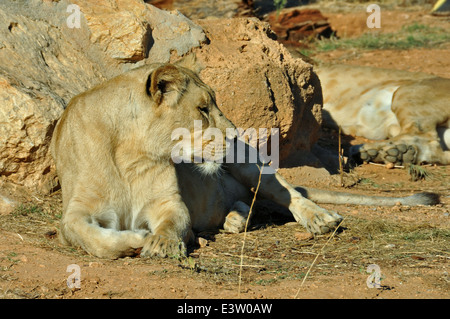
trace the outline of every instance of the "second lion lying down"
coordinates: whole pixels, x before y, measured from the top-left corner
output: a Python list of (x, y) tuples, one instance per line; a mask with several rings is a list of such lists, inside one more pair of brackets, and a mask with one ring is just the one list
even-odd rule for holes
[[(64, 243), (80, 246), (89, 253), (100, 257), (113, 258), (131, 255), (142, 246), (141, 256), (163, 256), (185, 254), (187, 244), (195, 237), (193, 233), (222, 227), (231, 232), (241, 231), (249, 212), (249, 204), (253, 196), (251, 189), (257, 185), (260, 174), (258, 165), (254, 163), (233, 163), (219, 164), (205, 161), (195, 164), (184, 163), (175, 165), (170, 156), (176, 142), (171, 139), (172, 130), (182, 127), (194, 132), (194, 121), (202, 121), (202, 129), (217, 128), (223, 133), (223, 140), (214, 142), (224, 145), (236, 136), (226, 136), (227, 129), (235, 128), (216, 106), (214, 93), (190, 68), (192, 61), (186, 59), (176, 64), (151, 64), (128, 72), (104, 83), (72, 99), (54, 131), (51, 148), (62, 188), (63, 202), (63, 215), (61, 223), (61, 237)], [(390, 205), (400, 202), (410, 205), (436, 203), (436, 198), (429, 194), (419, 194), (403, 198), (378, 198), (293, 187), (276, 173), (262, 175), (258, 194), (288, 208), (296, 220), (312, 233), (324, 233), (333, 229), (343, 219), (336, 213), (327, 211), (305, 197), (318, 202)], [(200, 146), (204, 149), (208, 146), (206, 142)], [(188, 155), (196, 154), (193, 148)]]
[(316, 70), (322, 85), (324, 100), (324, 115), (325, 125), (336, 128), (341, 127), (344, 134), (364, 137), (376, 141), (355, 147), (350, 150), (351, 155), (366, 162), (391, 163), (399, 165), (429, 163), (450, 164), (450, 79), (438, 77), (427, 74), (349, 65), (320, 65)]

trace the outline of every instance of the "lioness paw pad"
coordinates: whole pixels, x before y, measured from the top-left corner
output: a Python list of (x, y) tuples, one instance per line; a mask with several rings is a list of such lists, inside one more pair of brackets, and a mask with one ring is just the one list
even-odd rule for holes
[(407, 145), (403, 143), (381, 142), (374, 144), (365, 144), (357, 148), (352, 148), (350, 152), (353, 158), (358, 161), (379, 163), (386, 164), (393, 164), (400, 165), (412, 163), (416, 163), (417, 159), (418, 150), (416, 146), (412, 145)]

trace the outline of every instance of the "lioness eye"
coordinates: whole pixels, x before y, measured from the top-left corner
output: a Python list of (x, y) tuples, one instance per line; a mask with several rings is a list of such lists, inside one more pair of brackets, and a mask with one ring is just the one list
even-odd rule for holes
[(200, 112), (205, 113), (203, 114), (208, 115), (209, 111), (207, 107), (199, 107)]

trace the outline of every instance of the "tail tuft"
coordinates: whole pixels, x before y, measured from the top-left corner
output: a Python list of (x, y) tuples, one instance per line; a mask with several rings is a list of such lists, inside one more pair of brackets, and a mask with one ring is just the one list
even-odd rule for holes
[(425, 192), (421, 192), (423, 193), (418, 193), (408, 197), (406, 198), (408, 199), (406, 205), (412, 205), (410, 206), (417, 205), (435, 205), (440, 203), (439, 195), (435, 193)]

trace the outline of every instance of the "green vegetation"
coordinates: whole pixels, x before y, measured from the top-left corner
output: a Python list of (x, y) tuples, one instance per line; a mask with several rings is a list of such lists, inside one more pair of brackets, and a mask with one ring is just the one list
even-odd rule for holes
[(287, 4), (287, 0), (273, 0), (273, 2), (278, 13), (281, 9), (285, 8), (286, 4)]
[(400, 32), (392, 33), (386, 33), (374, 32), (366, 33), (357, 38), (350, 38), (338, 39), (336, 36), (329, 39), (324, 39), (316, 41), (316, 50), (324, 52), (339, 49), (352, 49), (350, 48), (371, 50), (380, 49), (399, 49), (424, 48), (434, 47), (446, 42), (450, 42), (450, 33), (443, 29), (438, 27), (432, 27), (416, 23), (411, 25), (403, 27)]
[(431, 173), (421, 166), (420, 165), (416, 165), (410, 164), (411, 165), (407, 165), (406, 168), (413, 181), (416, 181), (422, 179), (430, 178), (432, 177)]
[(388, 5), (395, 5), (401, 7), (407, 7), (413, 5), (432, 5), (437, 1), (435, 0), (406, 0), (408, 1), (402, 0), (379, 0), (375, 2), (372, 0), (319, 0), (315, 2), (322, 3), (330, 3), (330, 2), (338, 4), (340, 3), (344, 3), (348, 4), (349, 3), (353, 4), (374, 3)]
[(55, 212), (49, 208), (44, 208), (43, 206), (35, 204), (20, 204), (12, 213), (12, 217), (20, 217), (24, 218), (35, 219), (44, 218), (50, 221), (57, 220), (61, 219), (61, 214)]

